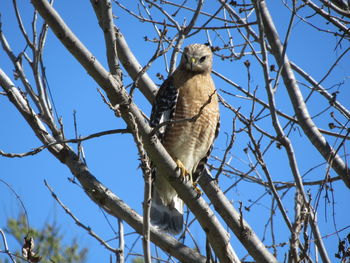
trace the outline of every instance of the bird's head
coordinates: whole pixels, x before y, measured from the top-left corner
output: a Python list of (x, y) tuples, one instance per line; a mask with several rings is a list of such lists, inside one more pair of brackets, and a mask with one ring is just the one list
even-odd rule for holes
[(189, 71), (196, 72), (210, 72), (212, 68), (212, 54), (211, 50), (208, 46), (200, 44), (193, 44), (186, 47), (185, 48), (182, 55), (181, 62), (182, 63), (180, 63), (182, 67)]

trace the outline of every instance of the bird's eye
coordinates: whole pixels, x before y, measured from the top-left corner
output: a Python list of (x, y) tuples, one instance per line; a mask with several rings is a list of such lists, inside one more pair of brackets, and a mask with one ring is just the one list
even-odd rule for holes
[(200, 63), (204, 62), (206, 58), (206, 56), (202, 56), (200, 59)]

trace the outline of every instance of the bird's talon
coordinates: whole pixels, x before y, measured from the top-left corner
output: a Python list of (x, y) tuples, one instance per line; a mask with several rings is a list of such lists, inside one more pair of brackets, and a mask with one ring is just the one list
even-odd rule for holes
[(180, 169), (181, 173), (180, 176), (183, 178), (181, 179), (185, 179), (188, 176), (190, 176), (190, 174), (186, 168), (181, 161), (177, 159), (176, 162), (178, 169)]
[(193, 182), (193, 188), (197, 193), (197, 197), (200, 197), (202, 194), (202, 192), (197, 185), (197, 183), (195, 182)]

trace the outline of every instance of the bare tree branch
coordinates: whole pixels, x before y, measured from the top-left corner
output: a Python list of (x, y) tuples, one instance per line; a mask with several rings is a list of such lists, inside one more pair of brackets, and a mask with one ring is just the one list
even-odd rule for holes
[[(342, 23), (337, 19), (336, 19), (333, 17), (328, 13), (319, 7), (314, 3), (310, 0), (304, 0), (302, 1), (306, 4), (316, 12), (330, 22), (336, 27), (344, 33), (345, 35), (349, 35), (350, 31), (350, 28), (348, 28)], [(349, 38), (348, 36), (346, 37)]]
[[(98, 205), (108, 213), (127, 222), (131, 226), (139, 233), (142, 233), (143, 222), (142, 217), (129, 207), (106, 187), (99, 182), (90, 172), (86, 166), (68, 145), (55, 144), (55, 145), (48, 147), (49, 151), (59, 160), (67, 166), (75, 177), (79, 180), (87, 195)], [(10, 101), (14, 104), (41, 141), (48, 144), (56, 141), (46, 130), (41, 121), (34, 112), (27, 104), (21, 94), (1, 69), (0, 72), (0, 84), (7, 93)], [(205, 257), (192, 250), (163, 232), (151, 227), (151, 241), (164, 250), (169, 252), (183, 262), (205, 262)]]
[(313, 85), (314, 89), (320, 93), (322, 95), (329, 101), (330, 105), (335, 105), (333, 106), (340, 111), (346, 118), (350, 119), (350, 111), (347, 110), (341, 103), (337, 101), (335, 95), (329, 94), (330, 93), (308, 74), (294, 63), (290, 61), (291, 67), (299, 74), (310, 83)]
[[(262, 38), (261, 42), (263, 53), (265, 63), (265, 67), (263, 67), (265, 80), (265, 85), (268, 96), (273, 126), (281, 143), (285, 147), (288, 157), (290, 166), (299, 192), (302, 197), (305, 204), (308, 203), (302, 182), (293, 148), (289, 138), (285, 135), (277, 117), (274, 97), (272, 88), (270, 84), (267, 66), (266, 48), (264, 44), (264, 38)], [(266, 36), (270, 42), (273, 38), (268, 34), (273, 34), (275, 41), (279, 40), (278, 36), (264, 1), (256, 1), (255, 6), (259, 23), (260, 30), (264, 33), (261, 34)], [(319, 231), (317, 223), (310, 204), (308, 204), (312, 214), (310, 222), (315, 236), (317, 240), (316, 243), (323, 261), (324, 262), (330, 262)], [(287, 79), (286, 72), (287, 68), (285, 67), (287, 63), (281, 65), (282, 69), (282, 78)], [(305, 104), (301, 101), (305, 108), (305, 115), (308, 115)], [(282, 59), (288, 61), (286, 54), (284, 54)], [(300, 119), (297, 112), (296, 113), (300, 122), (305, 121)], [(287, 89), (292, 89), (287, 84), (285, 80)], [(279, 53), (283, 48), (279, 45)], [(294, 85), (296, 85), (296, 81), (294, 80)], [(301, 127), (304, 123), (300, 123)]]
[(3, 230), (0, 227), (0, 233), (2, 237), (4, 246), (4, 253), (7, 254), (13, 263), (16, 263), (16, 261), (9, 250), (9, 248), (7, 242), (6, 236)]
[(207, 230), (207, 235), (214, 250), (221, 262), (239, 262), (229, 242), (227, 234), (205, 201), (201, 198), (196, 198), (197, 194), (192, 188), (190, 182), (184, 183), (181, 179), (179, 170), (174, 174), (176, 167), (175, 163), (157, 139), (148, 137), (151, 131), (149, 126), (145, 124), (144, 119), (136, 105), (129, 101), (129, 97), (123, 88), (120, 79), (111, 78), (101, 65), (96, 59), (74, 35), (53, 8), (44, 0), (33, 0), (32, 3), (51, 28), (56, 35), (66, 47), (104, 90), (112, 105), (120, 104), (120, 109), (121, 115), (125, 122), (131, 125), (130, 113), (135, 120), (138, 126), (144, 146), (153, 162), (157, 164), (162, 175), (168, 177), (171, 184), (177, 191), (181, 197), (196, 216), (203, 228)]
[[(253, 30), (251, 26), (248, 25), (247, 21), (246, 21), (239, 16), (233, 9), (233, 8), (222, 0), (219, 0), (220, 3), (223, 4), (233, 20), (235, 19), (237, 23), (241, 24), (246, 25), (245, 29), (254, 40), (254, 41), (259, 42), (259, 38), (257, 33)], [(308, 82), (314, 86), (317, 86), (317, 81), (313, 80), (303, 69), (294, 62), (293, 61), (289, 61), (293, 69), (306, 79)], [(317, 88), (317, 92), (318, 90), (322, 96), (323, 94), (328, 100), (333, 97), (330, 95), (324, 95), (326, 90), (321, 88), (323, 87), (319, 87), (320, 89)], [(333, 98), (334, 104), (336, 105), (340, 105), (340, 103), (335, 99), (337, 98)], [(328, 131), (322, 130), (323, 131), (320, 130), (322, 133), (333, 136), (333, 135), (329, 134)], [(344, 107), (337, 106), (336, 109), (340, 108), (341, 110), (339, 111), (344, 112)], [(271, 46), (267, 44), (267, 48), (270, 52), (271, 50)], [(235, 87), (239, 86), (236, 83)], [(216, 74), (215, 71), (214, 74)], [(278, 114), (280, 114), (279, 111)]]
[[(125, 39), (120, 30), (116, 28), (116, 42), (118, 54), (119, 59), (125, 69), (130, 77), (135, 81), (139, 73), (142, 69), (142, 67), (130, 49)], [(143, 73), (140, 78), (138, 87), (147, 99), (152, 103), (154, 98), (157, 91), (157, 87), (156, 86), (147, 73)]]
[(342, 178), (346, 186), (350, 189), (350, 170), (341, 158), (336, 154), (334, 150), (318, 130), (317, 127), (312, 120), (309, 114), (301, 93), (290, 65), (287, 55), (282, 58), (282, 53), (283, 47), (279, 39), (278, 34), (272, 20), (264, 1), (259, 1), (259, 5), (261, 6), (261, 16), (265, 30), (266, 35), (271, 47), (272, 54), (273, 54), (280, 67), (283, 67), (282, 72), (282, 77), (294, 108), (295, 113), (298, 119), (299, 124), (312, 143), (325, 159), (326, 161), (330, 163), (332, 167)]
[(123, 222), (119, 217), (118, 219), (118, 226), (119, 232), (118, 230), (119, 236), (119, 253), (117, 253), (117, 262), (120, 263), (124, 263), (124, 253), (125, 248), (124, 233), (124, 227)]
[(127, 129), (113, 129), (115, 130), (111, 130), (95, 133), (84, 137), (80, 137), (76, 139), (69, 139), (61, 141), (56, 141), (52, 143), (45, 145), (40, 146), (30, 151), (23, 153), (5, 153), (4, 151), (0, 150), (0, 156), (8, 157), (9, 158), (13, 158), (17, 157), (20, 158), (32, 155), (34, 155), (49, 147), (57, 144), (76, 143), (80, 143), (80, 142), (107, 135), (116, 134), (122, 134), (129, 133), (131, 132)]
[(221, 190), (217, 183), (210, 175), (209, 171), (206, 169), (203, 173), (199, 179), (199, 184), (214, 206), (216, 211), (218, 212), (228, 226), (234, 233), (247, 250), (252, 257), (258, 262), (265, 263), (271, 263), (278, 262), (276, 258), (271, 254), (261, 241), (257, 235), (254, 231), (242, 217), (241, 219), (239, 212), (235, 210), (235, 209)]
[(329, 7), (335, 11), (339, 14), (346, 17), (350, 18), (350, 11), (348, 10), (344, 10), (340, 8), (336, 5), (331, 2), (333, 1), (324, 0), (320, 0), (324, 5)]
[(91, 4), (93, 5), (94, 9), (99, 21), (100, 26), (103, 32), (106, 46), (106, 55), (110, 72), (114, 76), (121, 79), (122, 73), (119, 67), (119, 63), (116, 45), (116, 37), (113, 19), (113, 16), (111, 2), (108, 0), (98, 1), (90, 0)]
[(131, 114), (129, 115), (132, 120), (132, 124), (131, 128), (133, 131), (134, 139), (138, 149), (141, 163), (141, 170), (142, 168), (145, 184), (144, 190), (143, 213), (143, 235), (142, 242), (144, 254), (144, 259), (145, 263), (151, 263), (150, 239), (150, 212), (152, 199), (151, 193), (152, 177), (150, 163), (149, 159), (146, 153), (141, 140), (137, 125)]
[[(0, 24), (0, 41), (9, 65), (13, 68), (15, 83), (0, 69), (0, 85), (5, 92), (0, 92), (1, 98), (8, 99), (23, 116), (41, 142), (41, 146), (24, 153), (10, 153), (0, 149), (0, 157), (25, 157), (47, 149), (70, 170), (87, 195), (102, 209), (118, 219), (119, 232), (113, 231), (118, 241), (113, 249), (118, 263), (128, 262), (128, 255), (144, 257), (145, 261), (180, 262), (275, 262), (279, 259), (291, 263), (320, 261), (329, 262), (333, 260), (333, 246), (327, 238), (332, 223), (337, 230), (343, 220), (336, 209), (343, 205), (334, 199), (338, 189), (343, 190), (343, 184), (331, 183), (342, 179), (350, 189), (348, 158), (350, 113), (345, 104), (339, 103), (344, 99), (348, 68), (342, 67), (350, 49), (343, 47), (349, 36), (348, 8), (343, 0), (321, 0), (316, 12), (307, 1), (281, 1), (272, 5), (290, 13), (291, 18), (285, 39), (280, 41), (264, 0), (246, 1), (219, 1), (210, 4), (203, 1), (155, 1), (141, 0), (123, 5), (116, 0), (90, 0), (106, 43), (107, 71), (70, 30), (52, 7), (50, 0), (32, 0), (35, 8), (28, 24), (16, 1), (13, 0), (18, 26), (17, 33), (25, 38), (12, 45), (12, 31), (7, 40)], [(216, 59), (214, 73), (218, 78), (222, 119), (221, 132), (209, 159), (208, 168), (198, 180), (205, 197), (198, 196), (191, 185), (181, 180), (177, 167), (156, 136), (160, 127), (170, 124), (174, 121), (164, 122), (152, 130), (148, 124), (148, 116), (139, 109), (136, 101), (143, 103), (144, 99), (132, 94), (137, 87), (149, 102), (153, 103), (157, 87), (145, 71), (154, 72), (164, 57), (165, 72), (170, 72), (168, 64), (175, 68), (177, 57), (185, 40), (189, 42), (207, 40)], [(98, 85), (103, 100), (127, 128), (98, 132), (81, 138), (76, 131), (74, 139), (65, 139), (63, 121), (58, 116), (50, 90), (43, 58), (52, 59), (43, 53), (49, 24), (54, 33)], [(80, 145), (82, 141), (115, 133), (128, 133), (134, 137), (134, 143), (138, 150), (144, 177), (143, 217), (137, 214), (97, 180), (82, 159)], [(185, 229), (178, 242), (165, 233), (154, 228), (149, 221), (150, 192), (151, 178), (149, 160), (167, 179), (188, 207), (185, 211)], [(298, 30), (311, 28), (315, 33), (336, 41), (336, 57), (332, 66), (316, 65), (326, 71), (325, 75), (316, 78), (288, 59), (286, 54), (296, 50), (295, 40), (301, 40), (295, 29), (295, 18), (299, 19)], [(113, 22), (128, 23), (128, 19), (134, 19), (146, 34), (144, 40), (154, 47), (147, 50), (146, 62), (142, 65), (137, 61), (120, 31), (128, 33), (128, 28), (117, 28)], [(252, 220), (253, 228), (244, 220), (256, 213), (261, 208), (266, 209), (261, 231), (256, 221)], [(232, 231), (247, 252), (239, 260), (231, 246), (235, 243), (228, 234)], [(134, 228), (137, 235), (130, 245), (124, 243), (124, 222)], [(132, 89), (124, 88), (120, 64), (134, 82)], [(325, 219), (321, 217), (323, 235), (319, 230), (316, 216), (322, 208), (321, 204), (325, 205)], [(281, 90), (281, 77), (289, 93), (290, 103), (285, 104), (285, 90)], [(240, 196), (239, 191), (247, 184), (255, 190)], [(307, 151), (313, 152), (306, 161), (301, 141), (308, 145)], [(333, 56), (330, 50), (319, 59), (325, 61)], [(113, 15), (112, 1), (122, 9)], [(193, 121), (200, 116), (203, 105), (199, 113), (191, 118), (176, 121)], [(288, 22), (286, 16), (275, 18), (280, 23)], [(151, 255), (150, 242), (155, 243), (155, 255)], [(320, 43), (320, 48), (331, 48), (328, 44)], [(196, 231), (199, 225), (204, 232), (198, 235)], [(326, 222), (330, 211), (333, 222)], [(292, 53), (296, 60), (300, 59), (299, 53)], [(70, 143), (79, 143), (77, 151)], [(196, 248), (192, 250), (183, 244), (190, 244)], [(203, 240), (196, 239), (205, 235), (205, 250)], [(157, 77), (162, 81), (163, 75), (157, 72)], [(315, 193), (317, 199), (311, 203), (311, 198)], [(268, 63), (274, 56), (277, 63)], [(144, 250), (137, 247), (141, 240)], [(172, 48), (172, 60), (167, 58)], [(302, 92), (307, 94), (304, 99), (300, 96)], [(338, 235), (339, 240), (345, 240), (344, 236)], [(312, 42), (304, 48), (312, 48)], [(234, 122), (232, 129), (230, 123), (233, 118)], [(141, 38), (141, 31), (135, 36)], [(256, 69), (262, 69), (260, 76)], [(235, 69), (244, 69), (239, 73)]]
[(89, 227), (83, 224), (70, 210), (58, 197), (55, 193), (51, 186), (50, 186), (46, 180), (44, 180), (44, 183), (50, 192), (52, 196), (58, 203), (69, 216), (75, 221), (76, 225), (77, 225), (87, 231), (89, 235), (96, 239), (98, 241), (108, 250), (114, 253), (118, 253), (119, 252), (117, 249), (113, 248), (104, 240), (99, 236)]

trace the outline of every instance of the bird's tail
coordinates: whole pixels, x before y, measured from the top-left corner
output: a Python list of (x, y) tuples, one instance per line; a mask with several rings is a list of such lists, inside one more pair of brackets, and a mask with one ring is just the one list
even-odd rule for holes
[(178, 196), (174, 196), (172, 204), (167, 205), (162, 202), (157, 193), (157, 191), (154, 191), (152, 200), (151, 211), (150, 215), (151, 223), (156, 226), (165, 231), (175, 235), (179, 234), (182, 230), (183, 226), (183, 202)]

